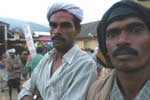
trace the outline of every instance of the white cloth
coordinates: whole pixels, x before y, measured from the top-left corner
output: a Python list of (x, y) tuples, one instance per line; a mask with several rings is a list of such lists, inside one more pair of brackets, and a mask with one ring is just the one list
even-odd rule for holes
[(8, 52), (11, 53), (15, 53), (17, 51), (13, 48), (11, 49), (9, 49)]
[(40, 92), (41, 95), (43, 100), (85, 100), (86, 94), (89, 86), (95, 79), (96, 81), (96, 64), (92, 58), (85, 52), (80, 50), (80, 48), (76, 45), (73, 47), (63, 56), (62, 63), (58, 69), (54, 72), (53, 76), (51, 76), (50, 69), (55, 51), (55, 49), (52, 50), (48, 53), (50, 54), (45, 55), (33, 72), (31, 78), (31, 80), (26, 83), (23, 87), (22, 91), (20, 92), (18, 96), (18, 100), (21, 100), (22, 97), (26, 95), (32, 95), (32, 92), (36, 86)]
[(54, 12), (62, 9), (65, 10), (74, 15), (82, 21), (83, 17), (83, 10), (77, 6), (73, 4), (65, 2), (55, 2), (54, 4), (50, 6), (48, 10), (47, 16), (48, 22), (49, 20), (49, 19), (52, 13)]

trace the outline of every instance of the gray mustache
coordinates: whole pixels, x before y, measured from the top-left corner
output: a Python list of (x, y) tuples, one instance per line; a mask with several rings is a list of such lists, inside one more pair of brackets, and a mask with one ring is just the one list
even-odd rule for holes
[(112, 55), (113, 57), (124, 54), (128, 54), (137, 56), (138, 55), (138, 51), (132, 48), (126, 47), (122, 47), (115, 49), (112, 53)]

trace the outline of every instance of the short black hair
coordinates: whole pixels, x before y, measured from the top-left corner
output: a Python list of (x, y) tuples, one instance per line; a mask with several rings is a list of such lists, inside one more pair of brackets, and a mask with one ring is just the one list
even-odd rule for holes
[(37, 53), (42, 53), (43, 49), (42, 47), (39, 47), (36, 49)]

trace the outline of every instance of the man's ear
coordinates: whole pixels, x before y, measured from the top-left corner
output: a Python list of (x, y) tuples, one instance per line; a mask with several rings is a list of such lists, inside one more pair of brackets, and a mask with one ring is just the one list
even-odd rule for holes
[(76, 35), (80, 34), (81, 30), (81, 26), (79, 24), (76, 28)]

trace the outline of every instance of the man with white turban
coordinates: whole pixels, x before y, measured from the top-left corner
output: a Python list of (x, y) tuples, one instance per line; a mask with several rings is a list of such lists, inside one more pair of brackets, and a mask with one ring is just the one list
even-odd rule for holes
[(51, 5), (49, 8), (49, 10), (47, 14), (47, 20), (50, 21), (49, 17), (50, 19), (50, 17), (54, 12), (63, 9), (61, 10), (66, 10), (68, 12), (72, 14), (80, 20), (82, 21), (83, 19), (83, 13), (82, 9), (77, 6), (76, 5), (65, 2), (57, 2), (59, 3), (54, 3), (52, 7)]
[(6, 64), (8, 75), (8, 79), (7, 83), (9, 91), (9, 96), (10, 100), (12, 100), (12, 96), (13, 88), (16, 88), (18, 93), (20, 92), (21, 78), (21, 69), (23, 65), (22, 65), (21, 61), (20, 56), (18, 56), (17, 57), (15, 48), (11, 48), (13, 49), (8, 49), (9, 56), (6, 60), (7, 66)]
[(85, 100), (87, 90), (89, 86), (96, 78), (96, 64), (92, 58), (85, 52), (81, 51), (79, 47), (75, 44), (75, 40), (76, 36), (80, 33), (81, 26), (80, 23), (82, 21), (83, 17), (83, 11), (78, 7), (72, 4), (66, 3), (54, 3), (49, 9), (47, 14), (47, 18), (50, 26), (50, 32), (52, 35), (52, 39), (54, 47), (54, 48), (45, 55), (34, 70), (31, 76), (31, 79), (26, 82), (23, 86), (22, 90), (18, 96), (18, 100), (33, 100), (33, 93), (35, 89), (37, 94), (36, 96), (38, 99), (39, 95), (42, 100)]

